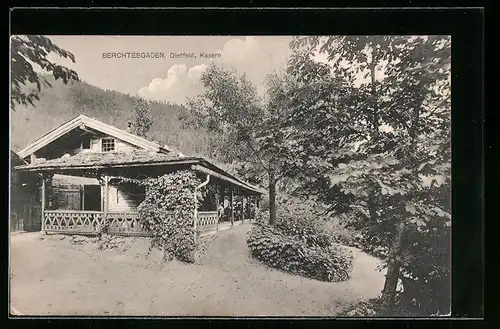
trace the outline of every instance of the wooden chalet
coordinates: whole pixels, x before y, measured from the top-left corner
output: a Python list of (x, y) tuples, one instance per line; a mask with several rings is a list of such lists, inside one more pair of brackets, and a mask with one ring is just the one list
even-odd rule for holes
[(145, 194), (144, 188), (131, 183), (122, 183), (118, 177), (138, 178), (155, 177), (181, 170), (192, 170), (203, 180), (200, 188), (210, 186), (209, 191), (214, 191), (197, 209), (193, 209), (193, 225), (204, 231), (215, 231), (229, 227), (252, 217), (263, 191), (232, 175), (201, 157), (186, 156), (174, 150), (86, 116), (80, 115), (46, 134), (17, 153), (26, 163), (15, 166), (16, 171), (35, 173), (42, 177), (41, 184), (41, 232), (48, 232), (83, 234), (95, 234), (107, 223), (110, 233), (128, 235), (149, 235), (141, 226), (138, 219), (137, 206), (144, 200)]

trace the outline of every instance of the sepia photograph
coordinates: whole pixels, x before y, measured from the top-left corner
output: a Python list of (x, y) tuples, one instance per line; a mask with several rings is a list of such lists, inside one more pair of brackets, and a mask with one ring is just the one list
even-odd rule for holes
[(10, 83), (9, 298), (11, 315), (26, 316), (303, 317), (438, 317), (451, 315), (451, 35), (278, 35), (270, 36), (50, 35), (16, 35), (10, 37)]

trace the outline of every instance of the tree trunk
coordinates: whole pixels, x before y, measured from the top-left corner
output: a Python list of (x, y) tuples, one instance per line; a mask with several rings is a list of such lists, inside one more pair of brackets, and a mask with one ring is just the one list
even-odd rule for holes
[(370, 219), (372, 222), (376, 222), (378, 218), (376, 210), (375, 193), (374, 191), (370, 191), (367, 203)]
[(269, 222), (270, 225), (274, 225), (276, 221), (276, 183), (275, 174), (273, 170), (269, 170), (269, 181), (268, 185), (269, 195), (269, 209), (270, 213)]
[(398, 224), (395, 238), (392, 245), (388, 260), (386, 277), (382, 294), (382, 300), (386, 306), (393, 307), (395, 299), (398, 280), (400, 276), (401, 260), (401, 244), (404, 231), (404, 224), (402, 218)]
[(375, 139), (378, 139), (379, 133), (378, 126), (379, 122), (378, 111), (377, 95), (376, 84), (376, 66), (377, 54), (376, 45), (373, 45), (372, 57), (371, 62), (369, 65), (371, 81), (371, 91), (374, 103), (373, 106), (373, 122), (372, 120), (373, 127), (373, 131)]

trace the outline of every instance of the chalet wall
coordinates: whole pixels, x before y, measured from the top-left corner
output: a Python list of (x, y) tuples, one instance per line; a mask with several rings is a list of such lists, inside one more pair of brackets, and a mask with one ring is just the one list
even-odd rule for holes
[(135, 150), (139, 149), (138, 148), (130, 144), (120, 140), (115, 140), (117, 152), (129, 153), (134, 151)]
[[(92, 138), (90, 141), (90, 149), (82, 149), (81, 144), (78, 148), (71, 150), (70, 154), (86, 153), (90, 152), (91, 153), (100, 153), (101, 151), (101, 137), (97, 138)], [(130, 153), (139, 148), (131, 144), (121, 140), (117, 139), (115, 139), (115, 152)]]
[(93, 138), (95, 139), (91, 139), (90, 144), (90, 150), (97, 153), (101, 151), (101, 145), (100, 138)]
[[(54, 175), (53, 184), (54, 209), (63, 210), (82, 210), (83, 205), (89, 206), (89, 198), (94, 195), (100, 199), (104, 192), (104, 186), (101, 186), (101, 193), (94, 194), (83, 196), (84, 192), (84, 185), (86, 185), (85, 191), (92, 185), (100, 185), (96, 179), (82, 177), (59, 175)], [(139, 187), (134, 184), (117, 183), (110, 182), (109, 187), (108, 212), (133, 212), (137, 211), (137, 207), (144, 199), (145, 195), (144, 188)], [(102, 210), (102, 198), (100, 207)]]
[(108, 208), (109, 212), (122, 212), (137, 211), (137, 206), (143, 201), (145, 196), (144, 189), (133, 184), (116, 184), (110, 183), (109, 188), (109, 199)]
[(81, 210), (83, 205), (82, 203), (83, 199), (83, 185), (65, 184), (59, 184), (54, 186), (52, 190), (53, 196), (53, 209), (60, 210)]
[[(97, 195), (92, 195), (94, 200), (89, 200), (88, 189), (93, 186), (100, 186), (99, 182), (96, 178), (81, 177), (77, 176), (59, 175), (57, 174), (53, 176), (52, 182), (53, 210), (83, 210), (84, 208), (89, 211), (90, 201), (99, 211), (101, 208), (98, 203), (96, 206), (96, 198), (100, 200), (101, 196), (98, 192)], [(87, 196), (84, 195), (87, 190)], [(89, 192), (95, 194), (95, 193), (91, 191)]]
[(53, 186), (68, 185), (99, 185), (99, 181), (95, 178), (83, 177), (78, 176), (74, 176), (55, 174), (53, 177), (52, 182)]

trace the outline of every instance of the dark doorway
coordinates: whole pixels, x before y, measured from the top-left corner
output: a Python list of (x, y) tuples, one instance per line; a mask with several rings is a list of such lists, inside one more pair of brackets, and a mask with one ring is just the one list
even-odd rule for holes
[(84, 210), (93, 211), (101, 211), (101, 186), (99, 185), (84, 185), (83, 211)]

